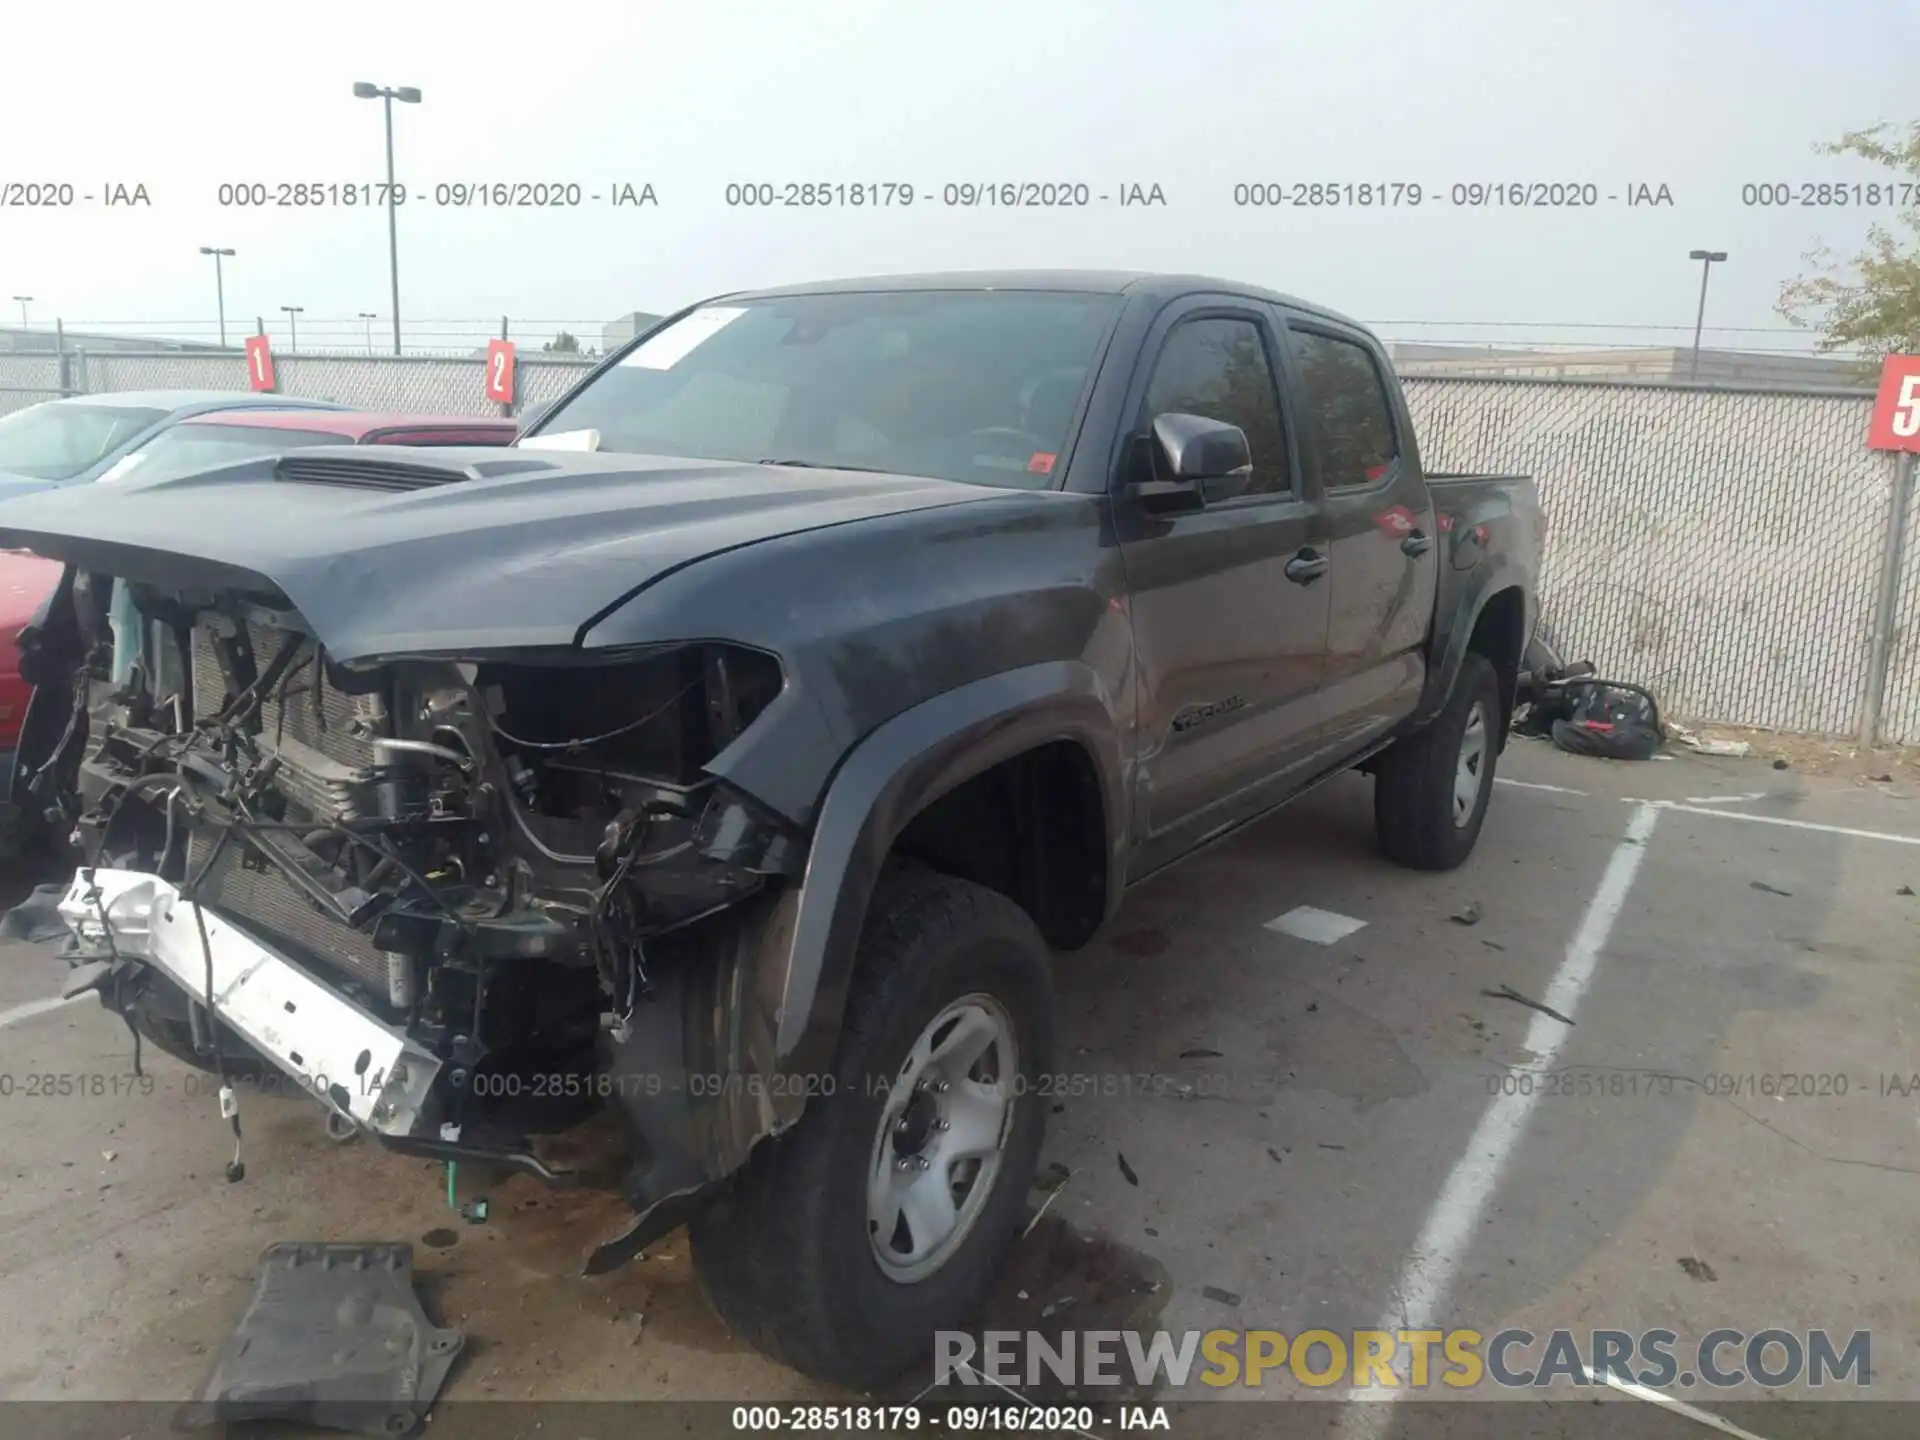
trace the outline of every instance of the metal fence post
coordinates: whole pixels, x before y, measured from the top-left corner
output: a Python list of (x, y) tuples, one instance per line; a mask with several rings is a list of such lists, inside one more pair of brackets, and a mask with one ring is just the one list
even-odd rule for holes
[(1893, 479), (1889, 521), (1873, 618), (1866, 693), (1863, 701), (1860, 728), (1860, 743), (1870, 747), (1877, 743), (1899, 601), (1904, 544), (1915, 459), (1912, 450), (1899, 453)]
[[(515, 412), (517, 401), (519, 379), (516, 368), (514, 393), (516, 398), (510, 401), (498, 402), (498, 409), (502, 418), (512, 418)], [(503, 341), (509, 339), (509, 317), (503, 315), (501, 319), (500, 337)]]
[(59, 394), (64, 397), (75, 393), (71, 384), (71, 369), (69, 356), (65, 345), (63, 320), (56, 318), (55, 325), (57, 372), (56, 382)]

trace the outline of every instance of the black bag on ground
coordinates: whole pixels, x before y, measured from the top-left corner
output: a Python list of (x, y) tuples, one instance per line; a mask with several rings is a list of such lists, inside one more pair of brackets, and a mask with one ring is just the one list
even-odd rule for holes
[(1656, 703), (1650, 691), (1630, 683), (1593, 678), (1561, 681), (1572, 704), (1567, 718), (1555, 718), (1551, 725), (1551, 739), (1558, 748), (1573, 754), (1624, 760), (1646, 760), (1656, 753), (1666, 738)]

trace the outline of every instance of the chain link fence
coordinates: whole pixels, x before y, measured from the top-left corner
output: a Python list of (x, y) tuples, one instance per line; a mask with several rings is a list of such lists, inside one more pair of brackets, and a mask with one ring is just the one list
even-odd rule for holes
[[(1603, 675), (1645, 684), (1675, 716), (1788, 731), (1848, 736), (1859, 732), (1896, 460), (1865, 448), (1871, 396), (1722, 391), (1576, 382), (1418, 379), (1405, 384), (1427, 468), (1511, 470), (1535, 475), (1549, 522), (1541, 611), (1572, 656), (1593, 659)], [(1920, 577), (1908, 573), (1881, 733), (1901, 742), (1920, 741), (1920, 692), (1911, 621), (1920, 620)]]
[[(287, 396), (334, 401), (368, 409), (475, 416), (497, 414), (500, 407), (484, 396), (482, 358), (298, 354), (274, 356), (276, 391)], [(92, 354), (77, 349), (65, 356), (66, 392), (79, 394), (151, 389), (248, 390), (246, 358), (240, 352), (204, 354), (111, 352)], [(0, 356), (0, 413), (60, 395), (60, 359), (50, 356)], [(588, 359), (516, 356), (516, 409), (559, 398), (594, 362)]]
[[(1549, 521), (1541, 613), (1571, 656), (1592, 659), (1604, 675), (1647, 685), (1674, 717), (1813, 734), (1859, 734), (1895, 473), (1895, 457), (1864, 448), (1871, 397), (1548, 380), (1407, 378), (1404, 382), (1427, 469), (1524, 472), (1536, 476)], [(499, 412), (483, 393), (482, 359), (301, 354), (274, 357), (279, 392), (382, 410), (481, 415)], [(66, 392), (87, 393), (135, 389), (246, 389), (246, 367), (241, 354), (73, 354), (65, 358)], [(1920, 743), (1920, 558), (1906, 564), (1896, 598), (1879, 735), (1900, 743)], [(61, 364), (55, 356), (0, 356), (0, 413), (62, 393)], [(517, 409), (558, 399), (594, 362), (582, 359), (522, 356), (517, 364)], [(1908, 557), (1920, 556), (1920, 513), (1902, 515)]]

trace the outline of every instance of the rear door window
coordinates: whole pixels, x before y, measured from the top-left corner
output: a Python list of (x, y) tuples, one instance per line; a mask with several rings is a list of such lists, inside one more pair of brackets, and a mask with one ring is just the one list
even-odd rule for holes
[(1291, 329), (1289, 338), (1301, 372), (1307, 421), (1315, 435), (1323, 485), (1328, 490), (1367, 488), (1382, 481), (1399, 449), (1384, 381), (1370, 352), (1359, 343), (1314, 331)]

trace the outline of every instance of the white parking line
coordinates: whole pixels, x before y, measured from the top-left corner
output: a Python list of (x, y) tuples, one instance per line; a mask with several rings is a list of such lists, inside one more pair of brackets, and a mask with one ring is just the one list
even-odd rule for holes
[[(1539, 1089), (1497, 1095), (1487, 1108), (1429, 1213), (1396, 1285), (1395, 1303), (1375, 1328), (1390, 1333), (1437, 1323), (1459, 1264), (1482, 1227), (1483, 1215), (1522, 1133)], [(1662, 807), (1644, 802), (1637, 805), (1543, 998), (1546, 1005), (1569, 1017), (1575, 1012), (1629, 893)], [(1551, 1069), (1570, 1027), (1545, 1014), (1534, 1014), (1523, 1043), (1539, 1067)], [(1389, 1412), (1381, 1406), (1363, 1403), (1350, 1406), (1343, 1417), (1342, 1434), (1354, 1437), (1382, 1435)], [(1395, 1389), (1358, 1392), (1353, 1399), (1392, 1401), (1409, 1393), (1404, 1385)]]
[(65, 998), (56, 996), (23, 1004), (0, 1013), (0, 1028), (64, 1007), (86, 997), (84, 994)]
[(1764, 1440), (1760, 1436), (1733, 1424), (1714, 1413), (1658, 1391), (1621, 1379), (1610, 1371), (1596, 1373), (1586, 1369), (1587, 1380), (1594, 1383), (1603, 1383), (1627, 1395), (1665, 1407), (1692, 1421), (1740, 1440)]
[(1578, 796), (1584, 796), (1589, 793), (1583, 790), (1544, 783), (1524, 781), (1496, 775), (1494, 782), (1497, 785)]
[(1920, 837), (1819, 823), (1783, 817), (1759, 815), (1670, 801), (1646, 801), (1638, 803), (1658, 809), (1711, 816), (1722, 819), (1772, 825), (1824, 833), (1920, 846)]
[(1686, 797), (1686, 803), (1694, 805), (1716, 805), (1742, 803), (1770, 798), (1770, 792), (1751, 792), (1747, 794), (1714, 796), (1694, 796)]

